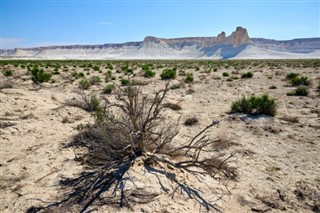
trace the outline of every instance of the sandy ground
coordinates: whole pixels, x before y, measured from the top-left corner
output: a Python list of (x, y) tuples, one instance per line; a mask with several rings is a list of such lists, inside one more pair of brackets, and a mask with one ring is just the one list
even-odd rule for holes
[[(238, 76), (243, 72), (232, 68), (222, 68), (215, 72), (208, 73), (202, 72), (205, 68), (200, 66), (200, 71), (188, 70), (194, 74), (195, 80), (192, 84), (186, 84), (178, 89), (170, 90), (167, 100), (181, 105), (182, 110), (178, 111), (167, 110), (167, 116), (174, 120), (180, 117), (180, 132), (175, 140), (180, 141), (186, 140), (214, 120), (219, 120), (220, 124), (210, 130), (209, 137), (218, 138), (233, 145), (217, 154), (233, 152), (237, 154), (228, 163), (237, 168), (238, 176), (236, 180), (204, 180), (202, 183), (187, 176), (181, 176), (189, 181), (213, 202), (217, 208), (223, 212), (320, 212), (320, 101), (316, 86), (320, 76), (320, 68), (289, 68), (285, 67), (273, 68), (265, 67), (252, 69), (254, 76), (250, 79), (236, 79), (230, 82), (221, 74), (226, 71)], [(76, 127), (80, 124), (84, 125), (94, 121), (89, 113), (81, 109), (63, 105), (66, 101), (78, 96), (77, 89), (79, 80), (72, 80), (70, 72), (54, 76), (56, 83), (44, 83), (40, 86), (34, 85), (22, 69), (6, 66), (14, 70), (14, 76), (6, 77), (0, 74), (0, 82), (13, 81), (13, 87), (0, 90), (0, 165), (0, 212), (25, 212), (32, 206), (45, 205), (60, 199), (63, 191), (58, 181), (65, 177), (74, 177), (82, 171), (82, 166), (74, 160), (75, 154), (73, 148), (63, 148), (78, 131)], [(116, 209), (106, 206), (98, 208), (92, 212), (207, 212), (194, 199), (190, 199), (185, 195), (175, 196), (172, 200), (156, 183), (149, 191), (158, 191), (161, 195), (150, 203), (136, 205), (131, 209)], [(240, 114), (229, 114), (231, 102), (243, 95), (259, 94), (267, 92), (278, 102), (278, 111), (275, 117), (262, 116), (250, 117)], [(292, 89), (284, 79), (289, 71), (307, 75), (313, 83), (309, 96), (303, 97), (285, 95)], [(152, 173), (146, 174), (138, 165), (133, 167), (130, 173), (135, 174), (136, 183), (143, 188), (148, 180), (150, 184), (158, 181)], [(142, 88), (144, 93), (151, 93), (163, 87), (163, 83), (158, 76), (162, 69), (158, 69), (156, 78), (149, 79), (138, 75), (137, 79), (150, 82)], [(183, 123), (189, 116), (196, 116), (199, 120), (199, 124), (191, 127), (184, 127)], [(105, 83), (93, 86), (87, 91), (101, 95), (101, 91)], [(206, 192), (206, 184), (217, 191)], [(171, 84), (178, 83), (183, 77), (179, 76)], [(275, 85), (277, 89), (269, 89), (270, 85)], [(173, 184), (167, 181), (167, 185)], [(190, 93), (191, 88), (194, 92)]]

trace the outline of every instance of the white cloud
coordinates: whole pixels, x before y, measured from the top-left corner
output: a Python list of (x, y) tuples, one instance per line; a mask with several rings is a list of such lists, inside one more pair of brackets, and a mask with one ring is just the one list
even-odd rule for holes
[(96, 22), (96, 24), (105, 25), (110, 25), (113, 23), (106, 21), (98, 21), (100, 22)]

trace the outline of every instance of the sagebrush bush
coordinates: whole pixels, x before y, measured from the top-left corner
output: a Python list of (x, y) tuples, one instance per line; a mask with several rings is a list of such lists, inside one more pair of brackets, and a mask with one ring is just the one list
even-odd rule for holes
[(234, 113), (238, 113), (238, 112), (247, 114), (251, 115), (262, 114), (273, 116), (276, 114), (277, 106), (274, 99), (270, 98), (268, 94), (262, 94), (261, 96), (257, 96), (243, 97), (240, 99), (231, 103), (231, 112)]
[(174, 69), (164, 69), (161, 74), (160, 76), (162, 80), (171, 79), (175, 79), (177, 74), (176, 72), (176, 68), (172, 68)]
[(125, 86), (129, 84), (129, 80), (127, 79), (122, 78), (121, 80), (120, 78), (120, 82), (122, 86)]
[(52, 75), (51, 74), (46, 72), (42, 69), (40, 69), (36, 67), (34, 67), (31, 71), (32, 77), (32, 81), (36, 83), (40, 83), (47, 82), (49, 81)]
[(274, 85), (272, 85), (268, 88), (271, 89), (276, 89), (278, 88)]
[(299, 76), (299, 74), (298, 73), (294, 73), (290, 72), (292, 73), (288, 73), (286, 77), (286, 78), (290, 80)]
[(96, 85), (100, 83), (101, 81), (100, 77), (98, 76), (91, 76), (89, 79), (90, 86), (91, 85)]
[(222, 73), (223, 77), (228, 77), (229, 75), (229, 73), (228, 72), (224, 72)]
[(186, 83), (190, 83), (194, 81), (194, 78), (192, 73), (187, 73), (186, 76), (185, 81)]
[(309, 92), (306, 86), (298, 86), (296, 89), (287, 93), (287, 96), (306, 96), (310, 93)]
[(144, 76), (150, 78), (154, 77), (156, 73), (150, 70), (145, 70), (144, 72)]
[(4, 70), (3, 69), (2, 74), (7, 77), (13, 75), (13, 71), (11, 70)]
[(85, 89), (84, 90), (89, 88), (90, 87), (90, 83), (87, 78), (82, 78), (79, 82), (79, 86), (81, 89)]
[(298, 75), (297, 77), (291, 78), (291, 84), (294, 86), (309, 86), (310, 84), (310, 80), (309, 82), (308, 77), (304, 76), (299, 77)]
[(106, 94), (111, 94), (114, 89), (115, 89), (115, 85), (113, 84), (108, 84), (108, 86), (107, 84), (103, 90), (103, 93)]
[(253, 73), (251, 72), (245, 72), (247, 73), (243, 73), (241, 76), (241, 78), (252, 78), (253, 77)]

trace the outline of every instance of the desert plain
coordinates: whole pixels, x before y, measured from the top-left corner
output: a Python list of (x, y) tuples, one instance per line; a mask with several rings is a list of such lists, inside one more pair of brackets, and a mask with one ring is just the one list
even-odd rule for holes
[[(200, 157), (215, 156), (225, 160), (224, 164), (232, 173), (216, 170), (213, 178), (205, 174), (192, 175), (176, 168), (159, 164), (147, 168), (138, 158), (127, 172), (126, 181), (122, 182), (124, 195), (105, 189), (102, 193), (84, 212), (320, 212), (320, 60), (305, 60), (229, 60), (141, 61), (78, 61), (4, 60), (0, 61), (0, 212), (81, 212), (83, 203), (71, 203), (47, 207), (52, 204), (63, 200), (72, 187), (64, 187), (61, 181), (78, 177), (86, 168), (78, 158), (85, 149), (68, 146), (75, 136), (95, 122), (92, 113), (71, 104), (72, 100), (93, 94), (100, 99), (115, 101), (115, 95), (118, 88), (124, 88), (129, 76), (134, 85), (141, 88), (142, 94), (151, 95), (164, 88), (165, 84), (169, 81), (169, 89), (164, 101), (179, 107), (173, 108), (164, 108), (163, 115), (165, 119), (177, 123), (179, 132), (173, 139), (174, 144), (182, 144), (188, 141), (213, 121), (220, 121), (206, 132), (206, 137), (220, 144), (210, 153), (206, 152)], [(240, 98), (266, 93), (274, 99), (276, 104), (276, 112), (274, 116), (260, 114), (250, 115), (242, 113), (231, 113), (231, 104)], [(293, 73), (301, 77), (307, 77), (308, 84), (303, 86), (309, 94), (301, 95), (294, 95), (297, 86), (291, 84), (289, 76)], [(47, 82), (40, 82), (32, 76), (32, 70), (36, 67), (51, 75)], [(126, 196), (126, 205), (120, 206), (118, 202), (110, 203), (103, 201), (102, 196)], [(161, 73), (166, 69), (175, 69), (176, 75), (172, 80), (162, 80)], [(149, 194), (149, 199), (140, 199), (138, 192)], [(150, 76), (145, 75), (146, 66), (156, 75)], [(107, 90), (105, 85), (116, 84), (113, 91)], [(177, 187), (177, 183), (189, 186), (188, 190)], [(194, 123), (185, 123), (190, 118), (195, 119)], [(248, 72), (252, 74), (247, 77), (243, 74)], [(175, 177), (168, 178), (170, 173)]]

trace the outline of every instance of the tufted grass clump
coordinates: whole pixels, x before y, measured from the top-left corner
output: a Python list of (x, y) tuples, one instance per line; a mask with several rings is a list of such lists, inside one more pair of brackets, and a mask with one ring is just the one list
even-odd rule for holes
[(274, 99), (268, 96), (270, 95), (267, 94), (263, 94), (260, 96), (255, 96), (253, 95), (249, 97), (243, 97), (240, 99), (233, 102), (232, 101), (231, 108), (231, 113), (243, 113), (251, 115), (263, 114), (266, 115), (275, 116), (277, 108), (277, 104), (276, 104)]

